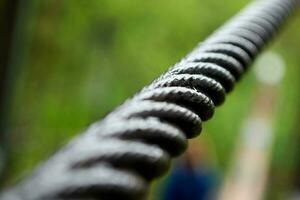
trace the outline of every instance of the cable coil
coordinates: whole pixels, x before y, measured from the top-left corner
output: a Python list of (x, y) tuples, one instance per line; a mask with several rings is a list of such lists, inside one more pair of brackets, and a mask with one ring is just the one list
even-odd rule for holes
[(296, 6), (299, 0), (266, 0), (254, 2), (213, 34), (205, 41), (201, 43), (190, 53), (161, 76), (107, 116), (103, 120), (92, 125), (82, 134), (71, 142), (38, 168), (33, 174), (14, 188), (4, 193), (0, 199), (9, 200), (75, 199), (143, 199), (147, 193), (148, 185), (152, 179), (164, 174), (169, 169), (171, 159), (183, 153), (187, 146), (187, 139), (197, 136), (201, 131), (201, 123), (213, 117), (215, 107), (221, 105), (225, 100), (226, 94), (232, 91), (236, 82), (240, 79), (254, 59), (267, 44)]

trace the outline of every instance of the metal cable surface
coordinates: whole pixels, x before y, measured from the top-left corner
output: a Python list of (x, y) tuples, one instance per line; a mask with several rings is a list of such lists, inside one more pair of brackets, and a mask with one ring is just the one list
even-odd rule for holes
[(255, 1), (199, 45), (190, 53), (161, 76), (107, 116), (101, 121), (95, 123), (52, 157), (37, 168), (30, 176), (13, 188), (3, 193), (0, 199), (7, 200), (78, 199), (82, 200), (95, 199), (145, 199), (149, 184), (155, 178), (166, 173), (170, 166), (171, 159), (183, 153), (187, 146), (187, 139), (197, 136), (201, 130), (201, 123), (211, 118), (215, 108), (224, 102), (226, 94), (233, 90), (235, 84), (247, 70), (253, 60), (268, 43), (298, 3), (298, 0), (263, 0)]

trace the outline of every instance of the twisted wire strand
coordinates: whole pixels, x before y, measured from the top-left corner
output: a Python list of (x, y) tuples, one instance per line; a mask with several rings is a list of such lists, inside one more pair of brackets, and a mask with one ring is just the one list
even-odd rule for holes
[(280, 28), (282, 24), (298, 4), (298, 0), (265, 0), (263, 1), (256, 1), (247, 7), (203, 42), (198, 45), (195, 49), (161, 76), (107, 116), (102, 121), (94, 123), (84, 132), (35, 170), (33, 174), (15, 187), (2, 194), (1, 200), (77, 199), (142, 199), (146, 196), (149, 183), (155, 178), (166, 173), (170, 166), (171, 159), (183, 153), (187, 146), (187, 139), (197, 136), (201, 131), (201, 123), (213, 117), (215, 106), (221, 105), (225, 100), (226, 94), (232, 91), (236, 82), (240, 79), (254, 59)]

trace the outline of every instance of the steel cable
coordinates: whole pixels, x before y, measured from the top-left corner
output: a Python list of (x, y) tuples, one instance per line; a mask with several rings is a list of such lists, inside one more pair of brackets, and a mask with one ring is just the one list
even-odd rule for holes
[(266, 0), (264, 1), (255, 1), (240, 13), (214, 33), (206, 40), (198, 45), (194, 50), (157, 79), (100, 121), (93, 124), (84, 132), (35, 170), (33, 174), (13, 188), (3, 193), (1, 199), (8, 200), (75, 199), (142, 199), (146, 196), (149, 183), (155, 178), (166, 173), (170, 166), (171, 159), (183, 153), (187, 146), (187, 139), (197, 136), (201, 130), (201, 122), (212, 118), (215, 107), (224, 103), (226, 94), (233, 90), (235, 83), (240, 79), (254, 59), (267, 44), (296, 6), (299, 0)]

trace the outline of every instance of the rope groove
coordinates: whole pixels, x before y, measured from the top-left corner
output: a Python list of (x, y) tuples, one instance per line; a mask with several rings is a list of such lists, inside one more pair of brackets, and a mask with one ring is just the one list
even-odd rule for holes
[(201, 131), (201, 123), (213, 117), (215, 107), (221, 105), (225, 100), (226, 94), (232, 91), (236, 82), (240, 80), (253, 60), (267, 44), (296, 6), (298, 0), (267, 0), (265, 1), (256, 1), (201, 43), (190, 53), (161, 76), (107, 116), (103, 120), (92, 125), (82, 134), (73, 140), (50, 159), (44, 163), (29, 177), (14, 188), (3, 194), (1, 199), (8, 200), (73, 199), (143, 199), (147, 193), (148, 184), (155, 178), (166, 173), (170, 166), (171, 159), (181, 154), (187, 147), (187, 139), (197, 136)]

